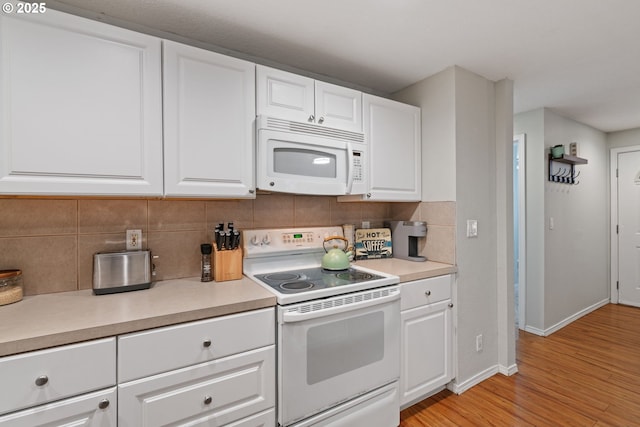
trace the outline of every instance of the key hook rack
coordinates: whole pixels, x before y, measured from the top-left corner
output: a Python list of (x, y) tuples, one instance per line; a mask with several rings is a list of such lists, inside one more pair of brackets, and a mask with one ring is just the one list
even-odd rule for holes
[[(549, 159), (548, 170), (548, 180), (552, 182), (576, 185), (580, 182), (576, 178), (580, 175), (580, 171), (576, 172), (575, 167), (577, 165), (587, 164), (589, 160), (582, 158), (564, 154), (560, 157), (553, 157), (552, 154), (547, 155)], [(559, 167), (554, 173), (553, 164), (554, 162), (565, 164), (565, 167)]]

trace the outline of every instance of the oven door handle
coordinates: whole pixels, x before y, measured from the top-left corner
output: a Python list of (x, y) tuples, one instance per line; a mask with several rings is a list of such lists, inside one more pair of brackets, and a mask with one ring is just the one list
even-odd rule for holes
[[(328, 307), (323, 307), (328, 302), (310, 302), (302, 306), (309, 309), (302, 312), (298, 310), (286, 311), (282, 314), (282, 322), (285, 323), (299, 322), (337, 314), (345, 312), (384, 304), (395, 301), (400, 299), (400, 290), (396, 288), (387, 295), (361, 301), (338, 304)], [(351, 297), (346, 296), (340, 300), (344, 301)]]

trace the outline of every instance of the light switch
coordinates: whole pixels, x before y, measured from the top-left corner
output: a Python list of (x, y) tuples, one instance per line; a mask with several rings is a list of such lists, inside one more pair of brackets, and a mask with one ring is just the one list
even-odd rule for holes
[(467, 220), (467, 236), (468, 238), (477, 237), (478, 235), (478, 231), (477, 220)]

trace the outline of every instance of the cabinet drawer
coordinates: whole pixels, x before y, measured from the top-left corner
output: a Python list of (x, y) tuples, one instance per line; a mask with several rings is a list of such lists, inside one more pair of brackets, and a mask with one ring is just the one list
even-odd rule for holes
[(229, 355), (273, 344), (275, 340), (275, 312), (273, 308), (269, 308), (162, 328), (125, 335), (118, 337), (118, 382), (124, 382), (212, 360)]
[(9, 412), (80, 394), (112, 386), (116, 383), (115, 359), (116, 355), (115, 337), (101, 340), (93, 341), (11, 356), (0, 359), (0, 376), (2, 384), (0, 388), (0, 415)]
[(452, 276), (450, 275), (436, 277), (418, 280), (400, 284), (401, 294), (401, 310), (405, 310), (433, 303), (451, 298), (451, 286)]
[(116, 386), (112, 388), (67, 399), (53, 403), (32, 408), (6, 415), (0, 417), (0, 427), (64, 426), (78, 426), (115, 427), (117, 419), (117, 403)]
[(233, 423), (227, 425), (224, 427), (275, 427), (276, 422), (276, 418), (275, 409), (270, 409), (270, 410), (256, 414)]
[(137, 427), (167, 425), (177, 425), (188, 420), (191, 425), (224, 425), (271, 408), (275, 406), (275, 346), (271, 345), (260, 349), (165, 373), (119, 385), (118, 395), (119, 403), (118, 426), (123, 427)]

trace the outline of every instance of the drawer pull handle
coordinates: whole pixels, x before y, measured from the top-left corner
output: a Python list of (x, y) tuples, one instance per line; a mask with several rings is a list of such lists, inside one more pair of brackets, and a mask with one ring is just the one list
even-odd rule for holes
[(203, 346), (206, 348), (210, 347), (212, 343), (210, 339), (206, 339), (203, 343)]
[(109, 400), (108, 399), (104, 399), (99, 403), (98, 408), (103, 410), (107, 408), (110, 404)]
[(425, 293), (425, 296), (429, 296), (431, 295), (431, 291), (429, 290), (428, 289)]
[(35, 383), (38, 386), (43, 386), (47, 384), (49, 380), (47, 376), (45, 375), (43, 375), (36, 378)]
[(453, 308), (454, 304), (453, 303), (449, 303), (448, 306), (449, 308)]
[(206, 405), (208, 405), (212, 403), (212, 397), (210, 396), (205, 396), (204, 403)]

